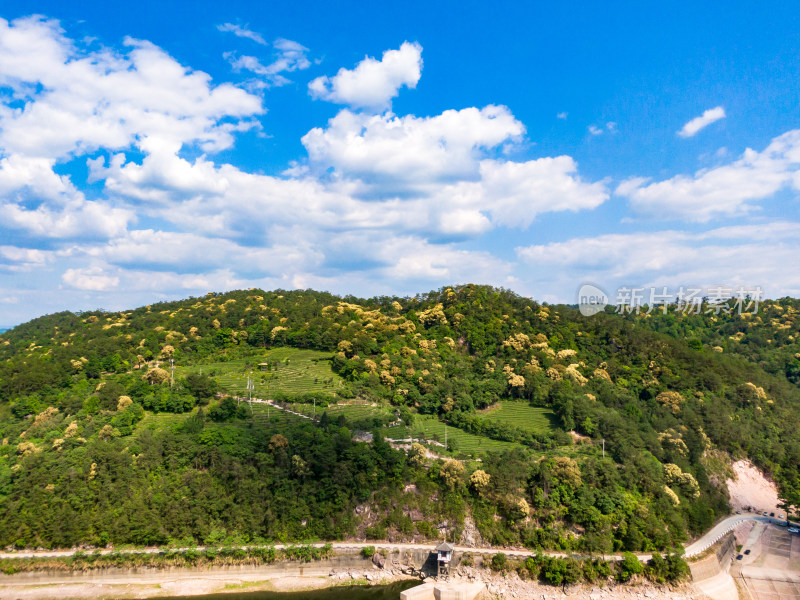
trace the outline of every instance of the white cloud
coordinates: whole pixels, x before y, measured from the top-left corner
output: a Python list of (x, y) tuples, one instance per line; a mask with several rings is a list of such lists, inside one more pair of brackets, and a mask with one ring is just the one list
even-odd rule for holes
[(699, 171), (692, 176), (679, 175), (665, 181), (649, 183), (646, 179), (636, 178), (624, 182), (617, 187), (615, 194), (629, 198), (631, 206), (637, 213), (658, 218), (678, 218), (705, 223), (715, 217), (743, 215), (758, 210), (756, 201), (766, 199), (789, 185), (800, 190), (800, 130), (794, 130), (775, 138), (763, 152), (756, 152), (748, 148), (738, 160), (730, 164)]
[(446, 111), (434, 117), (398, 116), (388, 113), (381, 115), (367, 115), (343, 110), (328, 122), (328, 128), (313, 128), (302, 139), (312, 165), (322, 172), (332, 166), (343, 176), (369, 181), (401, 181), (414, 187), (432, 182), (465, 178), (474, 179), (478, 177), (479, 160), (485, 152), (506, 142), (518, 140), (526, 130), (505, 106), (488, 106), (482, 109), (474, 108)]
[(77, 192), (67, 177), (61, 176), (54, 172), (55, 159), (51, 158), (30, 157), (20, 154), (13, 154), (0, 159), (0, 197), (6, 197), (24, 188), (32, 196), (45, 198), (56, 201), (70, 198), (75, 196)]
[(15, 246), (2, 245), (0, 248), (0, 270), (17, 271), (28, 271), (34, 268), (43, 266), (50, 260), (51, 256), (48, 252), (36, 249), (15, 247)]
[(251, 30), (247, 27), (229, 23), (225, 23), (217, 26), (217, 29), (222, 32), (227, 32), (232, 33), (238, 37), (246, 38), (262, 45), (268, 44), (260, 34)]
[(342, 69), (332, 78), (324, 76), (315, 79), (309, 83), (309, 91), (313, 97), (340, 104), (345, 104), (355, 108), (367, 108), (381, 110), (388, 107), (392, 98), (398, 95), (399, 89), (404, 86), (414, 89), (420, 78), (422, 66), (422, 47), (417, 43), (404, 42), (398, 50), (387, 50), (380, 61), (370, 57), (365, 58), (352, 70)]
[(522, 163), (487, 160), (481, 163), (481, 183), (483, 199), (482, 204), (491, 215), (494, 224), (512, 227), (527, 228), (537, 215), (547, 212), (590, 210), (597, 207), (608, 199), (609, 195), (604, 182), (590, 183), (583, 182), (577, 174), (577, 163), (569, 156), (543, 158)]
[[(187, 69), (159, 48), (148, 42), (125, 38), (128, 54), (118, 55), (107, 50), (84, 52), (63, 36), (57, 22), (28, 18), (9, 23), (0, 19), (0, 84), (27, 98), (25, 106), (19, 109), (3, 105), (0, 109), (0, 145), (5, 155), (18, 154), (41, 158), (63, 158), (103, 148), (116, 150), (153, 141), (179, 150), (183, 144), (199, 143), (207, 151), (224, 149), (233, 143), (229, 121), (264, 112), (259, 98), (229, 84), (213, 87), (207, 74)], [(40, 90), (31, 96), (31, 89)]]
[(101, 259), (108, 264), (127, 269), (179, 273), (207, 274), (233, 268), (240, 273), (246, 273), (250, 278), (279, 275), (289, 271), (310, 269), (319, 262), (320, 257), (303, 250), (309, 250), (301, 243), (290, 244), (277, 243), (270, 247), (247, 247), (226, 239), (213, 239), (213, 252), (208, 252), (209, 238), (201, 234), (145, 230), (136, 230), (103, 246), (87, 249), (86, 254), (94, 258)]
[(566, 112), (561, 112), (556, 115), (558, 119), (565, 120), (568, 118), (568, 113)]
[(487, 252), (471, 251), (458, 249), (451, 246), (431, 245), (411, 238), (394, 241), (383, 254), (389, 265), (381, 270), (384, 277), (389, 280), (413, 282), (422, 280), (441, 285), (442, 282), (481, 282), (492, 281), (498, 284), (511, 272), (511, 265)]
[(285, 77), (281, 73), (307, 69), (311, 64), (307, 57), (308, 48), (294, 41), (283, 39), (277, 39), (274, 44), (276, 51), (272, 62), (266, 65), (262, 64), (258, 58), (246, 55), (238, 56), (232, 52), (228, 52), (223, 55), (230, 63), (234, 70), (239, 71), (244, 70), (249, 71), (261, 77), (260, 81), (260, 87), (278, 87), (290, 83), (289, 79)]
[(590, 125), (588, 128), (589, 133), (594, 136), (597, 136), (602, 134), (603, 132), (604, 131), (595, 125)]
[[(367, 232), (380, 241), (391, 235), (472, 237), (498, 226), (527, 227), (537, 215), (547, 212), (595, 208), (609, 197), (605, 183), (582, 182), (571, 157), (546, 158), (520, 163), (486, 158), (490, 150), (521, 135), (523, 128), (504, 107), (450, 111), (428, 118), (363, 115), (344, 110), (324, 129), (314, 130), (305, 138), (313, 170), (292, 169), (293, 177), (281, 178), (246, 173), (230, 165), (217, 166), (201, 158), (192, 163), (174, 156), (149, 155), (141, 165), (112, 160), (110, 165), (93, 165), (94, 177), (104, 179), (109, 190), (149, 204), (152, 213), (187, 230), (249, 244), (276, 244), (277, 229), (304, 225), (300, 238), (312, 244), (302, 252), (309, 256), (331, 251), (326, 238), (334, 232), (340, 237), (347, 232)], [(171, 210), (171, 203), (180, 198), (184, 205), (182, 211)]]
[(54, 238), (64, 238), (89, 240), (106, 239), (123, 233), (129, 224), (135, 220), (135, 215), (131, 210), (112, 207), (100, 202), (86, 201), (81, 198), (55, 209), (42, 205), (35, 209), (27, 209), (23, 206), (10, 202), (0, 201), (0, 222), (4, 227), (23, 230), (41, 239)]
[(529, 276), (564, 301), (572, 302), (579, 286), (587, 280), (601, 285), (611, 294), (620, 286), (667, 286), (674, 291), (679, 287), (724, 285), (752, 287), (761, 286), (769, 297), (800, 294), (800, 273), (785, 269), (786, 264), (794, 264), (800, 248), (800, 223), (780, 221), (761, 224), (718, 228), (697, 233), (678, 230), (667, 230), (626, 234), (608, 234), (590, 238), (576, 238), (565, 241), (517, 248), (518, 257), (529, 266)]
[[(121, 234), (134, 219), (133, 211), (102, 199), (87, 201), (66, 175), (56, 174), (56, 164), (99, 149), (125, 152), (132, 148), (161, 158), (175, 155), (183, 146), (197, 144), (208, 152), (231, 146), (234, 134), (255, 124), (246, 118), (264, 112), (259, 98), (229, 84), (213, 87), (207, 74), (187, 69), (150, 42), (126, 39), (127, 54), (118, 54), (109, 50), (85, 51), (65, 36), (56, 21), (33, 17), (10, 22), (0, 19), (0, 84), (10, 88), (12, 96), (0, 103), (0, 219), (0, 228), (15, 228), (43, 238), (106, 238)], [(116, 160), (125, 160), (121, 152)]]
[[(515, 162), (505, 150), (523, 145), (525, 128), (505, 106), (470, 107), (426, 117), (342, 110), (323, 127), (313, 129), (302, 139), (309, 156), (279, 177), (244, 171), (236, 166), (215, 161), (212, 152), (231, 147), (239, 132), (261, 126), (256, 119), (265, 111), (259, 97), (228, 84), (214, 85), (206, 74), (187, 68), (147, 41), (126, 40), (126, 52), (91, 51), (66, 38), (56, 22), (32, 19), (0, 24), (0, 84), (7, 83), (18, 100), (0, 99), (0, 236), (10, 234), (0, 253), (1, 274), (23, 269), (62, 274), (63, 293), (77, 308), (102, 291), (103, 305), (127, 306), (152, 297), (178, 297), (211, 289), (313, 286), (351, 293), (412, 292), (457, 281), (476, 281), (504, 285), (514, 281), (514, 265), (485, 251), (464, 248), (462, 242), (498, 227), (527, 227), (542, 212), (591, 210), (608, 198), (607, 182), (584, 182), (572, 157), (562, 156)], [(421, 47), (406, 43), (377, 61), (369, 59), (329, 80), (325, 92), (357, 106), (385, 107), (401, 86), (415, 87), (421, 70)], [(286, 39), (274, 42), (283, 64), (241, 63), (264, 80), (306, 66), (305, 48)], [(89, 195), (70, 166), (85, 161), (88, 167)], [(32, 239), (49, 250), (26, 250)], [(22, 299), (30, 293), (0, 284)]]
[(215, 165), (203, 157), (199, 157), (192, 163), (167, 150), (155, 148), (153, 152), (145, 156), (141, 164), (133, 162), (125, 162), (125, 154), (113, 155), (107, 166), (104, 159), (100, 157), (88, 161), (91, 181), (104, 181), (106, 191), (133, 199), (154, 204), (169, 205), (180, 199), (199, 194), (206, 195), (220, 195), (229, 187), (229, 181), (221, 175)]
[(65, 271), (62, 276), (62, 281), (69, 286), (82, 290), (99, 291), (109, 291), (115, 288), (119, 285), (119, 277), (106, 274), (101, 267), (89, 267), (91, 268), (74, 269), (70, 268)]
[(723, 107), (719, 106), (714, 108), (704, 111), (702, 115), (691, 120), (684, 125), (677, 133), (678, 136), (685, 138), (692, 137), (709, 125), (726, 117), (726, 115)]

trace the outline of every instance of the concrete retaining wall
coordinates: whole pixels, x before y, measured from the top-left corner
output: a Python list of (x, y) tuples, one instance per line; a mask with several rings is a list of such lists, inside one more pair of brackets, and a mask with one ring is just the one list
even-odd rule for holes
[(736, 551), (734, 534), (729, 531), (718, 543), (714, 548), (712, 553), (702, 559), (689, 563), (690, 570), (694, 581), (699, 581), (711, 578), (729, 570), (732, 559)]
[[(336, 549), (336, 555), (326, 559), (309, 562), (287, 561), (264, 565), (245, 565), (212, 567), (202, 572), (212, 573), (249, 574), (256, 573), (274, 577), (285, 576), (297, 577), (310, 576), (325, 576), (335, 570), (360, 570), (367, 572), (374, 569), (373, 560), (362, 557), (358, 548), (349, 549)], [(133, 575), (143, 578), (160, 576), (166, 573), (178, 575), (199, 573), (195, 568), (173, 567), (156, 568), (148, 567), (111, 567), (83, 572), (51, 570), (22, 573), (11, 575), (0, 574), (0, 583), (50, 581), (56, 578), (60, 581), (78, 580), (85, 581), (95, 576), (112, 577), (129, 577)], [(429, 550), (420, 549), (406, 550), (387, 550), (387, 559), (406, 567), (432, 575), (436, 574), (436, 554)], [(453, 567), (457, 566), (459, 560), (457, 554), (453, 563)], [(380, 546), (376, 544), (376, 549), (381, 550)]]
[[(361, 556), (359, 550), (346, 550), (331, 558), (309, 562), (289, 561), (263, 565), (246, 565), (211, 567), (202, 573), (228, 573), (232, 574), (257, 573), (266, 575), (299, 577), (308, 576), (326, 576), (333, 570), (341, 570), (350, 569), (367, 571), (373, 569), (372, 561)], [(156, 568), (148, 567), (125, 568), (112, 567), (83, 572), (53, 570), (17, 573), (13, 575), (0, 574), (0, 584), (24, 581), (34, 583), (38, 580), (51, 580), (56, 578), (62, 581), (71, 579), (82, 580), (90, 579), (94, 576), (112, 577), (117, 576), (124, 577), (132, 575), (139, 577), (160, 576), (166, 573), (178, 575), (185, 574), (198, 574), (198, 570), (193, 568), (175, 567)]]

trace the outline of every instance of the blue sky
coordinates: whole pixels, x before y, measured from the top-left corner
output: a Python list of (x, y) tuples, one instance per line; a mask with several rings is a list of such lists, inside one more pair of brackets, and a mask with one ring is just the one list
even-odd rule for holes
[(235, 288), (312, 288), (359, 295), (411, 294), (455, 283), (490, 283), (542, 300), (574, 302), (579, 285), (591, 281), (613, 294), (619, 286), (761, 286), (769, 297), (800, 294), (798, 195), (800, 191), (800, 13), (788, 3), (602, 3), (436, 2), (371, 6), (353, 2), (260, 3), (254, 2), (33, 2), (3, 2), (0, 20), (0, 326), (65, 309), (121, 308)]

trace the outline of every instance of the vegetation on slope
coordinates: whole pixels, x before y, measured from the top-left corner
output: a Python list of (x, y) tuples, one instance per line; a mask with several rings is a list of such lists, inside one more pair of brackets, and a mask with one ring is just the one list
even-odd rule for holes
[[(715, 468), (719, 452), (748, 456), (777, 478), (787, 501), (797, 496), (800, 443), (794, 434), (800, 390), (781, 374), (769, 373), (747, 358), (711, 351), (637, 321), (603, 313), (587, 319), (568, 307), (543, 306), (504, 290), (468, 284), (411, 298), (342, 299), (325, 293), (247, 290), (149, 306), (126, 312), (61, 313), (36, 319), (0, 337), (0, 545), (66, 546), (78, 543), (161, 543), (186, 537), (201, 542), (220, 537), (272, 540), (334, 539), (353, 535), (395, 539), (456, 538), (474, 525), (486, 543), (601, 551), (671, 549), (707, 527), (728, 508), (722, 476)], [(393, 430), (413, 433), (427, 423), (447, 425), (456, 443), (442, 452), (465, 460), (429, 459), (420, 445), (405, 453), (383, 441)], [(216, 394), (226, 389), (240, 393), (248, 375), (259, 385), (258, 394), (287, 402), (316, 405), (321, 418), (315, 422), (276, 411), (269, 416)], [(385, 424), (392, 417), (360, 417), (340, 407), (355, 400), (404, 422), (389, 429), (376, 427), (372, 444), (352, 441), (352, 430)], [(174, 381), (166, 369), (171, 359), (177, 366)], [(153, 417), (156, 413), (176, 414), (171, 421)], [(483, 453), (480, 464), (468, 459)]]

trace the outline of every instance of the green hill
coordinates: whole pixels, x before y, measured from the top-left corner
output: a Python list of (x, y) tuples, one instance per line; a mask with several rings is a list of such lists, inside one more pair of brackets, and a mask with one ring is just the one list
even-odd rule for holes
[[(501, 289), (466, 284), (408, 298), (344, 298), (312, 291), (238, 291), (114, 312), (60, 313), (39, 318), (0, 335), (0, 545), (53, 547), (77, 544), (160, 544), (172, 541), (333, 539), (354, 536), (396, 540), (438, 538), (440, 524), (456, 539), (470, 517), (487, 543), (581, 551), (648, 550), (676, 547), (727, 511), (724, 463), (746, 455), (777, 480), (784, 499), (798, 507), (800, 444), (796, 434), (800, 394), (789, 359), (797, 341), (796, 300), (767, 305), (761, 321), (747, 321), (740, 336), (728, 320), (606, 314), (585, 318), (569, 307), (542, 305)], [(255, 397), (276, 403), (247, 405), (228, 395), (249, 397), (248, 378)], [(396, 443), (383, 438), (421, 440), (429, 450)], [(363, 430), (373, 430), (372, 443), (361, 442)]]

